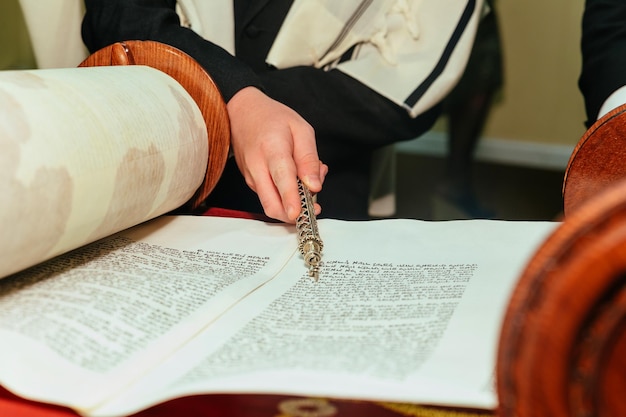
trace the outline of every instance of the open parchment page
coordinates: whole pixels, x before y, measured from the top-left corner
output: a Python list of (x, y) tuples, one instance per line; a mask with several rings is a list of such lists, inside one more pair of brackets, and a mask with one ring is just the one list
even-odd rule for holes
[[(319, 282), (311, 281), (300, 256), (296, 254), (274, 278), (259, 274), (205, 299), (190, 321), (182, 320), (168, 332), (174, 337), (148, 343), (124, 361), (125, 373), (88, 368), (82, 363), (72, 363), (40, 342), (34, 343), (30, 334), (15, 334), (10, 328), (0, 333), (1, 339), (11, 341), (0, 348), (1, 358), (15, 357), (14, 351), (37, 353), (22, 366), (33, 369), (27, 377), (16, 377), (26, 370), (15, 369), (10, 379), (3, 376), (2, 382), (19, 392), (53, 401), (72, 404), (87, 415), (118, 415), (132, 412), (177, 396), (215, 392), (276, 393), (424, 403), (493, 408), (496, 404), (492, 378), (499, 327), (511, 292), (522, 268), (537, 246), (558, 223), (487, 221), (426, 222), (413, 220), (388, 220), (364, 222), (321, 221), (320, 228), (325, 244)], [(288, 227), (246, 220), (199, 218), (180, 218), (160, 227), (158, 233), (145, 234), (140, 227), (130, 234), (155, 251), (153, 268), (164, 269), (166, 252), (174, 255), (201, 250), (216, 251), (231, 262), (244, 254), (265, 257), (279, 266), (291, 248), (295, 248), (295, 234)], [(77, 404), (76, 399), (95, 389), (116, 394), (96, 407), (96, 402)], [(161, 289), (163, 301), (188, 291), (183, 284)], [(31, 382), (44, 380), (40, 374), (54, 362), (57, 369), (47, 369), (46, 385), (40, 382), (34, 390)], [(150, 371), (143, 371), (158, 361), (158, 351), (169, 355)], [(130, 373), (134, 362), (143, 363), (141, 372)], [(124, 284), (118, 294), (133, 293)], [(206, 281), (212, 282), (211, 274), (204, 272)], [(141, 311), (153, 308), (144, 302)], [(60, 372), (66, 365), (73, 372)], [(182, 344), (177, 351), (174, 338)], [(1, 362), (3, 370), (10, 364)]]
[(291, 226), (225, 218), (165, 217), (102, 240), (1, 280), (0, 287), (0, 384), (21, 396), (69, 406), (76, 409), (89, 409), (102, 402), (156, 365), (216, 320), (222, 313), (277, 273), (296, 250), (295, 236)]
[(522, 268), (536, 247), (554, 227), (556, 223), (483, 221), (427, 222), (411, 220), (392, 220), (361, 222), (321, 220), (320, 227), (325, 246), (319, 283), (308, 278), (300, 257), (294, 257), (281, 273), (223, 316), (221, 320), (117, 400), (95, 413), (101, 415), (137, 409), (167, 397), (209, 392), (244, 392), (279, 393), (495, 408), (496, 397), (492, 383), (499, 328), (510, 293)]

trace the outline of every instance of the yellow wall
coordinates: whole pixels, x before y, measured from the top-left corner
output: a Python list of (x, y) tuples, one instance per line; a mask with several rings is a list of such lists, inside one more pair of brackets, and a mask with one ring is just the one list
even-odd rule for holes
[(17, 0), (1, 0), (0, 7), (0, 70), (9, 69), (34, 68), (36, 64), (27, 31), (19, 5)]
[(504, 47), (505, 84), (502, 99), (493, 110), (484, 133), (486, 138), (508, 139), (532, 142), (545, 142), (553, 144), (575, 144), (584, 132), (585, 117), (583, 100), (577, 85), (581, 62), (580, 53), (580, 26), (584, 0), (499, 0), (497, 4), (499, 13), (500, 29)]

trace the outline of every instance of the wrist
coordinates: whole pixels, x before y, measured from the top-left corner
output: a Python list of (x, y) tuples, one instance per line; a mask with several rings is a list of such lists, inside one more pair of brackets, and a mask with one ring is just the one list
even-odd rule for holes
[(229, 113), (241, 109), (245, 111), (248, 110), (246, 107), (249, 101), (255, 97), (260, 95), (264, 95), (264, 93), (256, 87), (252, 86), (247, 86), (235, 93), (232, 97), (227, 103), (227, 109)]

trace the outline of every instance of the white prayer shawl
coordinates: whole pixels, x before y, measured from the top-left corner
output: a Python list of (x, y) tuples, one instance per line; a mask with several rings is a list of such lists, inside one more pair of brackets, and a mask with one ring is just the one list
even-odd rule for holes
[(190, 28), (204, 38), (220, 46), (232, 55), (235, 55), (233, 0), (177, 0), (176, 11), (179, 16), (182, 26)]
[[(265, 61), (278, 68), (306, 65), (327, 69), (335, 68), (351, 76), (406, 109), (414, 117), (424, 112), (443, 99), (459, 80), (467, 63), (479, 21), (484, 11), (484, 0), (295, 0)], [(178, 12), (194, 31), (232, 53), (234, 49), (232, 7), (232, 0), (179, 0)]]
[[(351, 76), (409, 111), (412, 116), (421, 114), (445, 97), (461, 76), (467, 62), (479, 20), (483, 11), (484, 0), (295, 0), (267, 58), (268, 63), (280, 68), (302, 65), (309, 65), (325, 69), (335, 68)], [(87, 54), (80, 38), (80, 24), (83, 13), (83, 0), (58, 0), (51, 2), (36, 0), (19, 0), (25, 15), (39, 68), (76, 66)], [(234, 17), (232, 0), (178, 0), (177, 10), (183, 23), (205, 38), (234, 53)], [(56, 7), (43, 7), (49, 3)]]

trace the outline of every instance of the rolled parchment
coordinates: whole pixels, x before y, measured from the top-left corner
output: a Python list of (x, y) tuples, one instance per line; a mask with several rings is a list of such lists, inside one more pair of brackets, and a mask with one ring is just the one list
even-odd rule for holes
[(169, 75), (148, 66), (132, 65), (0, 72), (0, 277), (4, 277), (37, 263), (173, 210), (188, 201), (203, 181), (207, 166), (207, 129), (200, 111), (187, 91)]

